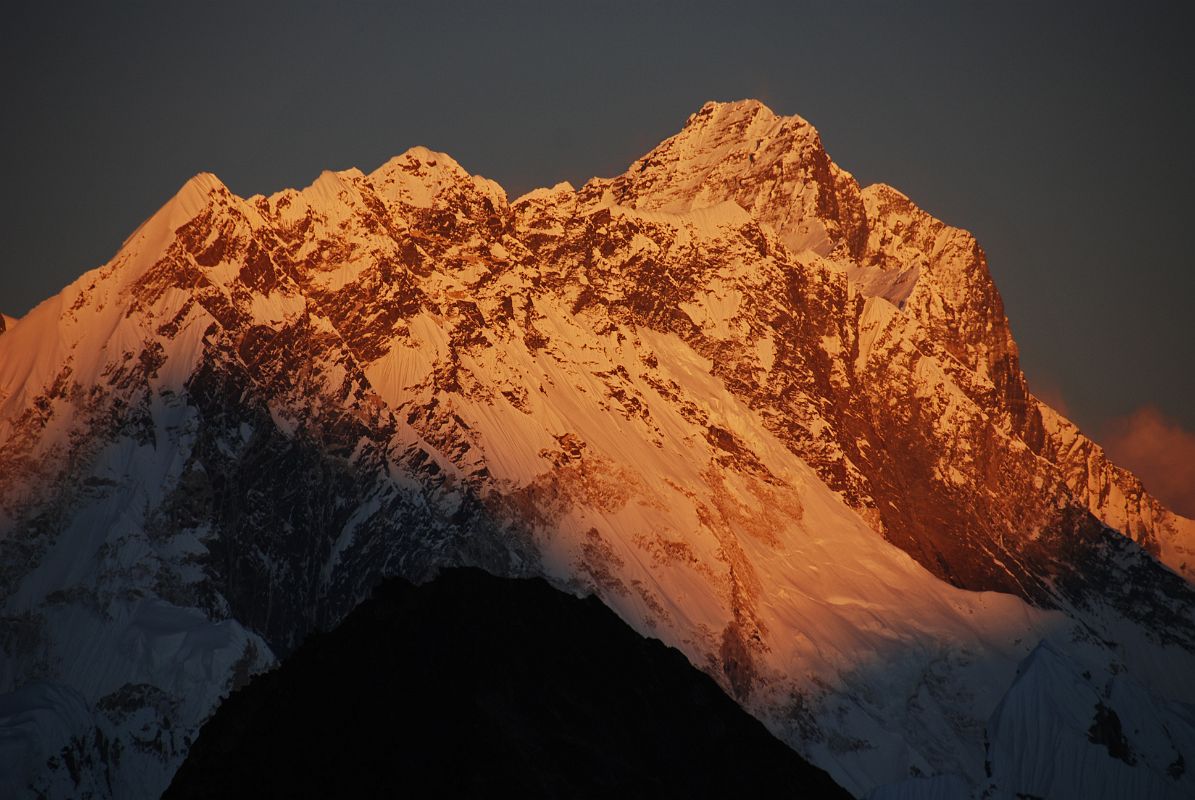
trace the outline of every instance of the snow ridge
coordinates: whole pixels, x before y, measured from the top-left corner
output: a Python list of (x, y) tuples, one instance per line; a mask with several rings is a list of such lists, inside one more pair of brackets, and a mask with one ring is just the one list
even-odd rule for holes
[[(1192, 794), (1192, 775), (1171, 765), (1193, 757), (1192, 687), (1178, 678), (1195, 668), (1195, 595), (1187, 581), (1195, 523), (1173, 515), (1029, 390), (983, 252), (969, 234), (932, 218), (891, 187), (859, 185), (831, 161), (809, 123), (745, 101), (706, 104), (682, 129), (618, 177), (536, 190), (510, 202), (502, 188), (438, 152), (415, 147), (373, 171), (324, 172), (308, 188), (240, 199), (209, 174), (197, 176), (129, 238), (109, 264), (87, 273), (0, 335), (0, 689), (0, 760), (7, 789), (59, 796), (150, 796), (164, 787), (198, 724), (226, 693), (353, 609), (383, 574), (421, 580), (462, 563), (505, 575), (541, 575), (573, 593), (595, 593), (636, 629), (678, 647), (775, 733), (859, 796), (1082, 795), (1100, 782), (1124, 792)], [(1018, 750), (1045, 694), (1059, 698), (1042, 709), (1041, 762)]]

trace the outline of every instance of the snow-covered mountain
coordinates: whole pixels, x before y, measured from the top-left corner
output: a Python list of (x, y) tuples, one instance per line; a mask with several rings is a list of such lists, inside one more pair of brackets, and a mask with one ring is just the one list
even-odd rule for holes
[(984, 254), (971, 235), (932, 218), (892, 187), (859, 185), (830, 159), (809, 123), (749, 101), (706, 105), (677, 133), (616, 177), (534, 191), (511, 202), (496, 183), (470, 174), (447, 155), (415, 147), (371, 172), (325, 172), (308, 188), (240, 199), (209, 174), (198, 175), (127, 240), (117, 255), (23, 317), (0, 338), (0, 692), (0, 776), (52, 796), (150, 796), (164, 788), (200, 723), (226, 693), (293, 650), (308, 632), (340, 621), (384, 574), (424, 580), (446, 565), (471, 564), (505, 576), (542, 575), (574, 593), (594, 592), (635, 628), (677, 647), (785, 741), (859, 796), (1183, 797), (1195, 793), (1187, 756), (1195, 760), (1195, 522), (1171, 513), (1070, 423), (1030, 393)]

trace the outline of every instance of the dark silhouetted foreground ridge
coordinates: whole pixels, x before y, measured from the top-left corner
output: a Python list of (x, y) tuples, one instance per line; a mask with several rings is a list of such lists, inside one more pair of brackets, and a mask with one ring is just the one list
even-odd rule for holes
[(454, 569), (420, 588), (396, 578), (385, 582), (333, 632), (314, 636), (277, 670), (260, 676), (227, 700), (205, 726), (165, 797), (448, 795), (479, 796), (499, 791), (534, 797), (615, 796), (758, 796), (765, 791), (801, 798), (850, 797), (829, 778), (776, 739), (675, 650), (636, 634), (595, 598), (575, 599), (539, 580), (500, 579), (477, 570)]

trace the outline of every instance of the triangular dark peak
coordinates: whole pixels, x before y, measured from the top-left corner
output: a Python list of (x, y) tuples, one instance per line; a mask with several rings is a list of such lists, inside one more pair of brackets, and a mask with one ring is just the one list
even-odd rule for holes
[(774, 737), (674, 649), (635, 633), (595, 597), (580, 599), (560, 592), (541, 579), (504, 580), (474, 569), (454, 569), (419, 588), (398, 578), (386, 581), (333, 632), (313, 636), (277, 670), (261, 675), (230, 697), (206, 724), (164, 797), (171, 798), (253, 796), (374, 796), (395, 791), (426, 796), (477, 796), (497, 788), (520, 797), (603, 796), (623, 792), (652, 797), (757, 796), (848, 799), (850, 795)]

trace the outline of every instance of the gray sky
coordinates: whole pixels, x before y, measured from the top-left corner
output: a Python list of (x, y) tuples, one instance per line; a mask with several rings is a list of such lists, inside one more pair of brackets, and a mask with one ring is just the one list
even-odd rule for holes
[(371, 167), (417, 143), (451, 153), (468, 169), (500, 181), (512, 197), (534, 186), (615, 173), (674, 131), (707, 99), (760, 98), (779, 113), (799, 113), (818, 127), (833, 158), (863, 182), (890, 182), (943, 220), (973, 230), (987, 251), (1034, 389), (1064, 403), (1079, 425), (1095, 432), (1145, 405), (1195, 431), (1195, 332), (1188, 309), (1195, 290), (1195, 69), (1190, 52), (1194, 18), (1183, 4), (1005, 3), (652, 3), (430, 3), (130, 4), (8, 4), (0, 28), (5, 192), (0, 199), (0, 310), (18, 315), (112, 255), (125, 237), (197, 170), (213, 171), (241, 195), (306, 185), (324, 168)]

